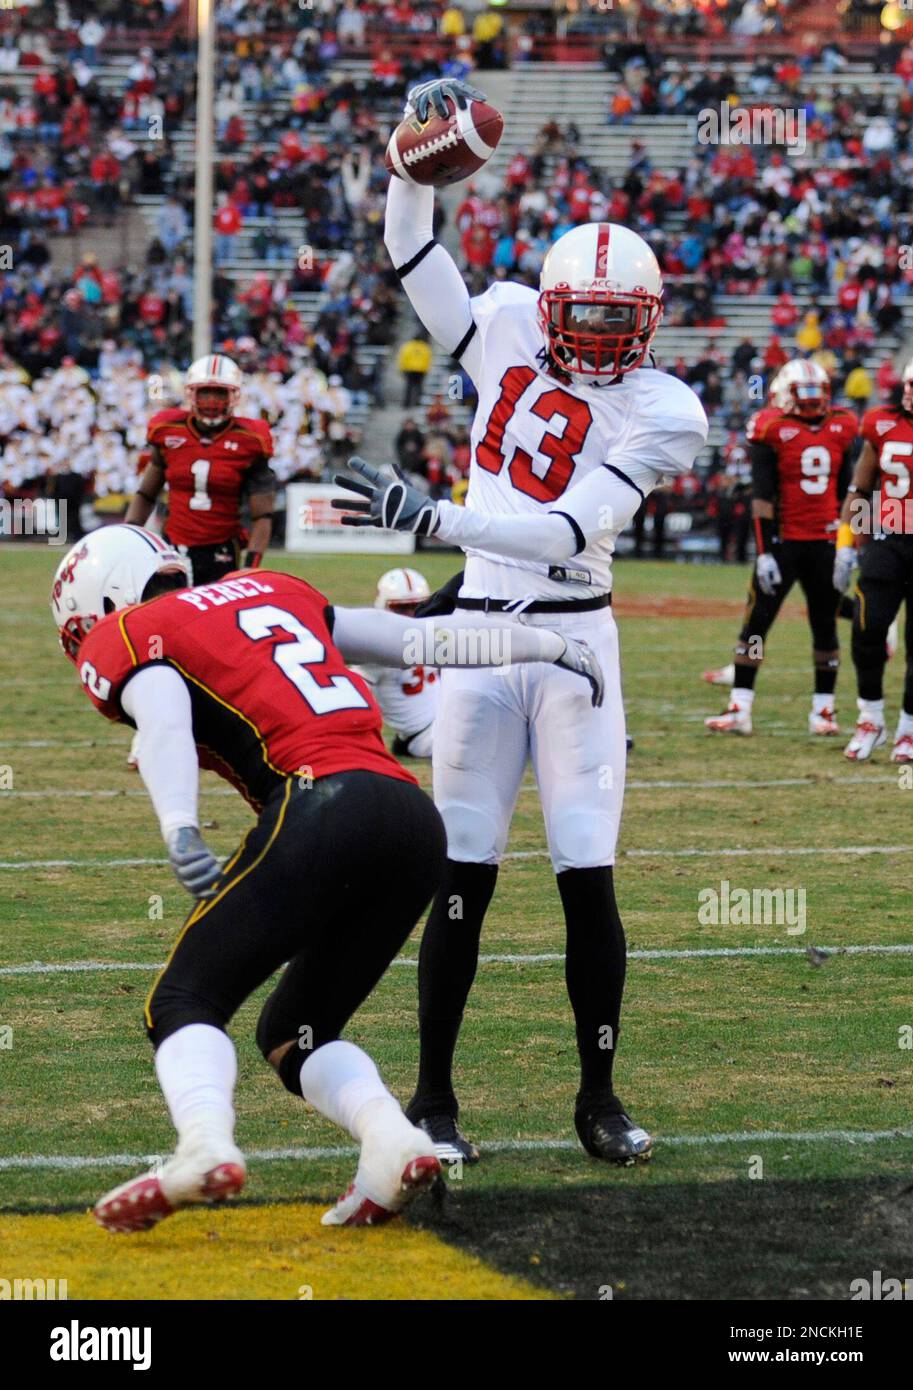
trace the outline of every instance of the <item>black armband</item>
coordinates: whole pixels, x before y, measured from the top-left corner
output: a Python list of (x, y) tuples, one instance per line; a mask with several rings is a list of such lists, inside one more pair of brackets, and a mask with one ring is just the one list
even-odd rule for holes
[(776, 538), (773, 519), (768, 517), (754, 517), (754, 524), (756, 544), (758, 554), (765, 554), (770, 552)]
[(242, 563), (242, 568), (256, 568), (260, 566), (262, 559), (262, 552), (249, 549), (245, 552)]

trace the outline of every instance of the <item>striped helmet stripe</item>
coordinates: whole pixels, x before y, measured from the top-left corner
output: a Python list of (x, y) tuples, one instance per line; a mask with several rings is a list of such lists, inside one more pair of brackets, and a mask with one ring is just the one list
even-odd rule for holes
[(609, 223), (599, 223), (598, 228), (596, 248), (595, 279), (605, 278), (607, 274), (609, 245), (611, 229)]

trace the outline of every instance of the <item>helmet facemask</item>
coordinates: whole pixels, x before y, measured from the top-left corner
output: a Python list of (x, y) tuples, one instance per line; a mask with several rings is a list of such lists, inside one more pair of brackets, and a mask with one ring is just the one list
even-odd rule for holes
[(830, 404), (830, 383), (815, 381), (809, 382), (793, 382), (789, 388), (789, 400), (788, 413), (807, 420), (820, 419), (827, 411)]
[(221, 384), (204, 382), (191, 384), (186, 387), (187, 397), (192, 415), (199, 423), (208, 428), (215, 428), (224, 424), (230, 419), (238, 402), (239, 394), (238, 388)]
[(642, 364), (662, 316), (660, 297), (646, 293), (628, 293), (605, 290), (576, 290), (557, 288), (543, 291), (539, 298), (539, 320), (548, 342), (550, 354), (558, 367), (572, 375), (611, 378), (635, 369)]

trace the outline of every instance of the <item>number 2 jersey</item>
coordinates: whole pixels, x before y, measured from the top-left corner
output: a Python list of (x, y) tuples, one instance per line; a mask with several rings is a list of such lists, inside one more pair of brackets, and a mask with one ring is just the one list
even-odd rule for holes
[(291, 775), (316, 779), (336, 772), (361, 769), (408, 781), (415, 780), (386, 749), (381, 736), (381, 713), (364, 680), (348, 668), (332, 639), (332, 610), (326, 598), (304, 581), (280, 572), (242, 572), (215, 584), (177, 591), (106, 616), (89, 631), (80, 648), (77, 663), (82, 684), (96, 708), (109, 719), (131, 724), (119, 705), (122, 690), (138, 671), (152, 664), (170, 665), (183, 679), (191, 696), (194, 737), (201, 766), (213, 770), (234, 785), (258, 812), (274, 789)]
[(173, 543), (185, 546), (215, 545), (237, 538), (242, 528), (240, 509), (243, 495), (260, 491), (273, 492), (277, 483), (268, 462), (273, 452), (271, 433), (266, 421), (234, 416), (225, 426), (208, 432), (201, 430), (186, 409), (165, 409), (152, 417), (147, 428), (147, 442), (155, 451), (155, 459), (166, 475), (169, 512), (165, 530)]
[(753, 417), (746, 435), (750, 441), (755, 497), (776, 502), (779, 537), (785, 541), (834, 541), (840, 505), (850, 480), (858, 429), (857, 419), (851, 411), (841, 408), (830, 410), (820, 421), (809, 421), (777, 409), (767, 408)]
[[(471, 435), (472, 449), (466, 507), (490, 515), (514, 516), (546, 511), (562, 513), (572, 525), (591, 533), (594, 520), (602, 533), (583, 547), (565, 567), (503, 557), (468, 548), (463, 595), (573, 599), (610, 591), (613, 544), (622, 527), (590, 514), (595, 503), (574, 495), (575, 486), (603, 467), (629, 480), (639, 493), (647, 494), (661, 479), (687, 472), (706, 440), (709, 425), (697, 395), (681, 380), (650, 366), (637, 369), (602, 387), (559, 378), (550, 368), (538, 319), (538, 297), (534, 289), (502, 281), (469, 302), (475, 328), (481, 340), (481, 367), (477, 372), (478, 404)], [(577, 505), (590, 509), (578, 517)]]

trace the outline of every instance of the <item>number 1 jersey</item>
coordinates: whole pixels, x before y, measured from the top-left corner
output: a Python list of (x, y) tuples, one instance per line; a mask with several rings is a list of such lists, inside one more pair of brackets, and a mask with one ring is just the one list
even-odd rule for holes
[(218, 583), (175, 592), (109, 615), (91, 629), (80, 648), (77, 665), (84, 689), (102, 715), (128, 724), (119, 699), (131, 677), (153, 663), (171, 666), (184, 679), (192, 701), (193, 731), (200, 763), (230, 781), (258, 811), (276, 786), (290, 775), (315, 779), (337, 772), (362, 769), (408, 781), (415, 780), (386, 749), (381, 736), (382, 717), (365, 681), (347, 667), (332, 639), (332, 609), (325, 597), (305, 582), (287, 574), (261, 571), (240, 573)]
[(187, 410), (169, 409), (158, 412), (148, 423), (147, 442), (157, 450), (156, 459), (164, 470), (168, 491), (169, 514), (165, 529), (172, 542), (186, 546), (214, 545), (236, 539), (242, 528), (240, 509), (244, 492), (271, 491), (276, 483), (267, 462), (274, 452), (270, 429), (265, 421), (233, 416), (228, 424), (210, 432), (201, 432)]

